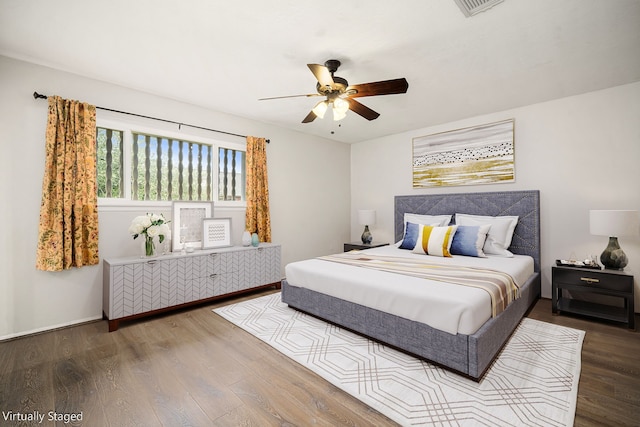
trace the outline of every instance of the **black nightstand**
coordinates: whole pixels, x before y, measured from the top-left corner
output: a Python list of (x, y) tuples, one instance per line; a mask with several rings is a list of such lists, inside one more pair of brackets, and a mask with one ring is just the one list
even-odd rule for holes
[[(606, 320), (626, 323), (630, 329), (635, 330), (634, 305), (634, 283), (633, 276), (623, 271), (609, 270), (595, 270), (562, 266), (552, 266), (552, 313), (564, 312), (584, 315)], [(624, 302), (623, 307), (583, 301), (571, 298), (567, 295), (563, 295), (563, 290), (569, 291), (575, 294), (582, 293), (590, 293), (622, 298)]]
[(385, 246), (389, 245), (389, 243), (378, 243), (364, 244), (361, 242), (351, 242), (349, 243), (344, 243), (344, 252), (347, 252), (353, 250), (361, 250), (368, 249)]

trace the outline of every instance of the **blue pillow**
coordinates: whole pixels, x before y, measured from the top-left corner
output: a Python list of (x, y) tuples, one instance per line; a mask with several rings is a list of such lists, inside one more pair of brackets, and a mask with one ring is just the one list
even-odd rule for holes
[(419, 225), (411, 222), (407, 222), (406, 225), (405, 232), (402, 243), (398, 248), (403, 249), (413, 250), (416, 245), (419, 233)]
[(453, 255), (460, 255), (478, 257), (486, 257), (483, 248), (488, 232), (491, 226), (487, 224), (486, 225), (470, 226), (459, 225), (457, 231), (454, 236), (450, 249), (450, 253)]

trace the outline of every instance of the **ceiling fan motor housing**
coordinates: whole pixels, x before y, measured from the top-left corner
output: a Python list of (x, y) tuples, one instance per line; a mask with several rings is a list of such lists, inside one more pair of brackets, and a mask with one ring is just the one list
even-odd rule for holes
[(319, 83), (318, 82), (316, 86), (318, 93), (324, 95), (337, 94), (341, 94), (345, 92), (347, 87), (348, 87), (348, 83), (346, 79), (336, 76), (332, 76), (334, 83), (333, 87), (329, 86), (324, 86)]

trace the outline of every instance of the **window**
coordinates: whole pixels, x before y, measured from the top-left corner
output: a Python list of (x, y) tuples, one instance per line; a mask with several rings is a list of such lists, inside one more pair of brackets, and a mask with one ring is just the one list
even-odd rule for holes
[(98, 198), (110, 198), (115, 197), (120, 198), (124, 198), (124, 189), (122, 184), (123, 156), (123, 132), (111, 129), (97, 128), (97, 176)]
[(211, 200), (212, 195), (211, 178), (212, 146), (188, 141), (172, 139), (134, 132), (132, 148), (132, 200), (191, 200), (206, 201)]
[(245, 173), (245, 151), (231, 149), (220, 147), (218, 153), (219, 162), (218, 169), (218, 201), (245, 201), (246, 176)]
[(245, 172), (245, 144), (233, 144), (169, 134), (164, 132), (143, 131), (99, 123), (97, 130), (97, 152), (98, 196), (102, 201), (117, 199), (121, 201), (207, 201), (214, 200), (225, 205), (244, 206), (246, 177)]

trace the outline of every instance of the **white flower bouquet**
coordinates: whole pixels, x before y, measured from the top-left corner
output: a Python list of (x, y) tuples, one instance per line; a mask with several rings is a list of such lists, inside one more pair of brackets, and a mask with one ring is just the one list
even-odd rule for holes
[(129, 228), (129, 232), (135, 240), (139, 235), (144, 235), (145, 239), (145, 252), (147, 256), (153, 256), (155, 253), (154, 237), (158, 237), (159, 242), (163, 243), (165, 239), (169, 237), (170, 231), (168, 224), (171, 221), (167, 221), (162, 214), (156, 214), (146, 213), (148, 214), (135, 217), (132, 222)]

